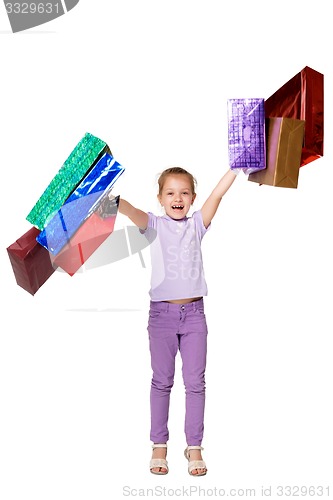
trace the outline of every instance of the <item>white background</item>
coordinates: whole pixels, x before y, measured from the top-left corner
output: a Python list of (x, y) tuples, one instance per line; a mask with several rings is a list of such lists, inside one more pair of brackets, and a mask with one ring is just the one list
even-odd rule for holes
[[(0, 6), (0, 103), (1, 218), (0, 469), (0, 499), (5, 500), (102, 500), (122, 497), (126, 485), (139, 495), (139, 489), (157, 486), (209, 488), (255, 488), (259, 497), (263, 487), (283, 485), (327, 486), (332, 485), (332, 235), (332, 107), (331, 24), (327, 1), (232, 2), (212, 1), (82, 0), (71, 12), (49, 23), (25, 32), (12, 34), (4, 7)], [(56, 271), (34, 297), (17, 285), (5, 249), (32, 226), (24, 219), (80, 138), (88, 131), (106, 141), (118, 161), (127, 169), (113, 190), (140, 208), (160, 213), (156, 198), (156, 175), (169, 165), (180, 165), (192, 172), (199, 182), (195, 208), (199, 208), (228, 167), (226, 100), (232, 97), (268, 97), (306, 65), (325, 74), (325, 156), (301, 168), (297, 190), (260, 186), (241, 174), (223, 200), (203, 245), (209, 294), (205, 301), (209, 333), (204, 455), (209, 471), (205, 479), (189, 478), (183, 452), (184, 391), (178, 363), (170, 410), (169, 475), (162, 478), (149, 474), (149, 393), (151, 372), (146, 328), (149, 284), (149, 248), (143, 251), (146, 268), (141, 265), (139, 255), (72, 277)], [(131, 222), (119, 214), (117, 221), (118, 230)]]

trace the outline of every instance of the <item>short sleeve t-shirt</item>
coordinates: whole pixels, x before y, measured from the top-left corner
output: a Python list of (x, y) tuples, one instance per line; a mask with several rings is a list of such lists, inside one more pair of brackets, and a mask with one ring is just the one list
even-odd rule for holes
[(205, 279), (202, 259), (201, 240), (210, 227), (204, 227), (201, 211), (196, 211), (190, 216), (176, 221), (167, 215), (157, 216), (148, 211), (148, 227), (144, 232), (152, 242), (150, 246), (151, 260), (152, 267), (150, 297), (152, 301), (158, 301), (173, 300), (198, 297), (207, 295), (207, 285)]

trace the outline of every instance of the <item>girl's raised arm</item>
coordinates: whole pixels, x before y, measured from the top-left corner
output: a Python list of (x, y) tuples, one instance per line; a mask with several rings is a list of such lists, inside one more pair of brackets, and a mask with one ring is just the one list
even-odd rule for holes
[(145, 230), (147, 228), (148, 222), (148, 214), (139, 209), (136, 208), (124, 199), (120, 198), (119, 203), (119, 212), (125, 215), (137, 226), (141, 229)]
[(207, 228), (214, 216), (224, 195), (232, 185), (237, 176), (233, 171), (229, 169), (220, 180), (206, 201), (203, 205), (201, 210), (204, 226)]

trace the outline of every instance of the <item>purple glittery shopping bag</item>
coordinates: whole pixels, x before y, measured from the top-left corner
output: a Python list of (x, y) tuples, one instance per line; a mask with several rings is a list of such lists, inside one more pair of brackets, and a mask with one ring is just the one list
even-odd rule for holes
[(266, 168), (265, 128), (265, 111), (263, 98), (245, 98), (243, 99), (228, 99), (227, 105), (228, 117), (228, 142), (229, 164), (231, 170), (243, 170), (246, 175)]

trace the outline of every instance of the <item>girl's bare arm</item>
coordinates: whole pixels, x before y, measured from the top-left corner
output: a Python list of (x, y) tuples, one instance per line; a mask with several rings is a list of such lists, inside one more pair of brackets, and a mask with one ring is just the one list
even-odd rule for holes
[(136, 208), (124, 199), (120, 198), (119, 203), (119, 212), (125, 215), (137, 226), (141, 229), (145, 230), (147, 228), (148, 222), (148, 214), (139, 209)]
[(233, 171), (229, 169), (220, 180), (204, 204), (201, 210), (204, 224), (206, 228), (207, 228), (214, 216), (224, 195), (232, 185), (237, 176)]

